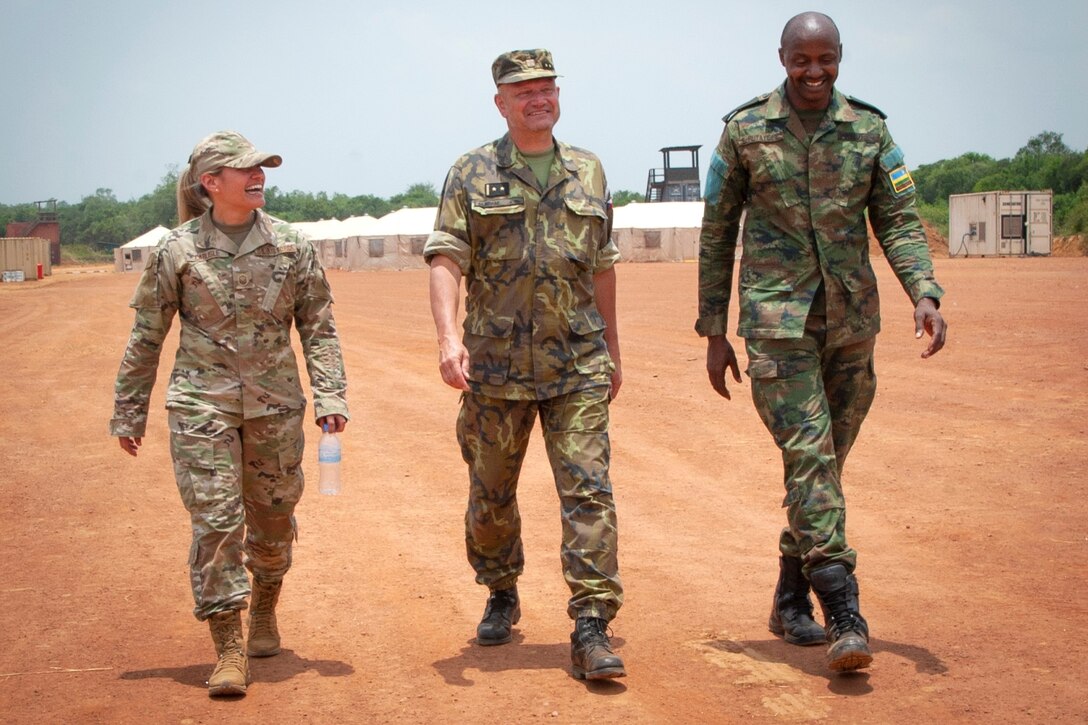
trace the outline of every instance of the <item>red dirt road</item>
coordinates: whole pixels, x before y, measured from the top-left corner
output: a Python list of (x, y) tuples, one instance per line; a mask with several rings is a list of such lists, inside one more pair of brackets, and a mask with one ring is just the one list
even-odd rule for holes
[[(485, 598), (464, 558), (462, 520), (467, 481), (452, 432), (459, 397), (439, 379), (424, 272), (331, 272), (355, 415), (345, 435), (344, 494), (324, 498), (312, 483), (299, 508), (300, 537), (279, 612), (285, 652), (253, 663), (249, 696), (234, 702), (210, 701), (204, 686), (214, 654), (206, 627), (193, 620), (187, 580), (188, 522), (172, 479), (162, 398), (177, 331), (163, 359), (145, 447), (134, 461), (106, 434), (114, 377), (133, 317), (126, 306), (136, 276), (61, 270), (44, 282), (0, 285), (0, 463), (0, 603), (0, 721), (15, 723), (666, 722), (1083, 722), (1088, 716), (1085, 559), (1088, 554), (1088, 258), (936, 260), (951, 330), (949, 346), (933, 360), (921, 361), (907, 301), (882, 260), (876, 263), (884, 299), (884, 328), (877, 347), (878, 397), (845, 472), (852, 542), (859, 551), (860, 602), (873, 630), (874, 665), (862, 674), (832, 677), (824, 669), (822, 648), (793, 648), (766, 632), (766, 617), (777, 571), (775, 542), (784, 519), (779, 455), (752, 409), (745, 380), (729, 403), (714, 395), (705, 378), (702, 343), (695, 334), (695, 264), (620, 265), (619, 296), (625, 384), (613, 408), (613, 475), (620, 518), (621, 567), (628, 600), (612, 628), (630, 675), (624, 680), (587, 685), (569, 677), (567, 593), (558, 565), (559, 508), (539, 437), (533, 443), (520, 486), (529, 566), (520, 584), (524, 613), (513, 644), (484, 649), (471, 641)], [(316, 482), (316, 435), (307, 450), (307, 477)]]

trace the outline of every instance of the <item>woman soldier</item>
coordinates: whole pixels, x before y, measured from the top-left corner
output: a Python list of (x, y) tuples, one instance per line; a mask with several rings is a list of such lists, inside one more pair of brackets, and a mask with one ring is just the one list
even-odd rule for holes
[[(281, 651), (275, 609), (297, 531), (293, 513), (302, 493), (303, 422), (306, 404), (290, 339), (292, 320), (299, 335), (311, 385), (317, 425), (333, 432), (343, 432), (348, 418), (344, 365), (332, 313), (332, 295), (317, 254), (308, 240), (285, 223), (264, 214), (264, 169), (281, 165), (281, 156), (259, 152), (239, 133), (224, 130), (199, 141), (177, 181), (179, 225), (153, 250), (130, 305), (136, 310), (133, 329), (117, 376), (115, 406), (109, 429), (124, 451), (136, 457), (145, 431), (150, 396), (163, 343), (176, 312), (181, 318), (180, 342), (166, 397), (172, 459), (180, 495), (192, 519), (193, 539), (189, 560), (196, 619), (208, 621), (219, 659), (208, 682), (209, 696), (244, 695), (248, 681), (248, 656), (271, 656)], [(240, 612), (252, 590), (245, 568), (251, 571), (253, 600), (248, 619), (248, 641), (243, 641)]]

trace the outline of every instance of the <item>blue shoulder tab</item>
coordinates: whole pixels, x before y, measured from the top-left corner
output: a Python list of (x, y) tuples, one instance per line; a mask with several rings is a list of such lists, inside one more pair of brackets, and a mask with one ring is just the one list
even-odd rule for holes
[(754, 107), (766, 101), (769, 97), (771, 93), (765, 93), (750, 100), (733, 109), (723, 117), (723, 121), (727, 123), (739, 112), (749, 108)]
[(886, 119), (887, 117), (885, 113), (873, 105), (851, 96), (847, 96), (847, 99), (850, 104), (870, 111), (876, 113), (882, 119)]

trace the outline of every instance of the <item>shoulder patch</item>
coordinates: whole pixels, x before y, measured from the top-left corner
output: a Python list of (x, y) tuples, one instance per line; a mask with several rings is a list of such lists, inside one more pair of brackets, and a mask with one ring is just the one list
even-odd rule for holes
[(896, 145), (880, 158), (880, 164), (894, 196), (898, 198), (914, 191), (916, 186), (904, 161), (904, 156), (900, 147)]
[(728, 173), (728, 165), (720, 155), (716, 149), (712, 155), (706, 182), (706, 187), (704, 195), (704, 199), (711, 203), (717, 203), (718, 199), (726, 177)]
[(769, 98), (770, 93), (765, 93), (756, 97), (733, 109), (723, 117), (723, 122), (728, 122), (739, 112), (756, 106), (761, 104)]
[(886, 119), (887, 117), (885, 113), (873, 105), (851, 96), (847, 96), (847, 99), (850, 104), (857, 107), (865, 109), (877, 114), (882, 119)]

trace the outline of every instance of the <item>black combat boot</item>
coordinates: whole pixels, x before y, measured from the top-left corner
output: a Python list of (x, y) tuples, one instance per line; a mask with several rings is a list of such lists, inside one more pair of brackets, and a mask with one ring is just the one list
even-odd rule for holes
[(484, 646), (498, 645), (510, 642), (512, 638), (512, 626), (520, 620), (520, 605), (516, 586), (507, 589), (497, 590), (491, 592), (481, 621), (477, 628), (477, 644)]
[(811, 571), (809, 578), (823, 610), (829, 645), (827, 656), (828, 667), (835, 672), (851, 671), (868, 667), (872, 661), (872, 654), (868, 644), (868, 625), (859, 610), (859, 591), (857, 581), (853, 574), (849, 573), (844, 565), (836, 563)]
[(612, 651), (607, 631), (607, 623), (604, 619), (593, 617), (579, 617), (575, 623), (575, 629), (571, 636), (571, 648), (572, 672), (575, 678), (589, 680), (624, 677), (626, 673), (622, 659)]
[(809, 583), (802, 573), (802, 562), (800, 558), (782, 556), (780, 560), (780, 575), (777, 583), (768, 626), (771, 632), (784, 638), (787, 643), (804, 646), (815, 645), (825, 641), (825, 630), (813, 620), (813, 606), (809, 596)]

